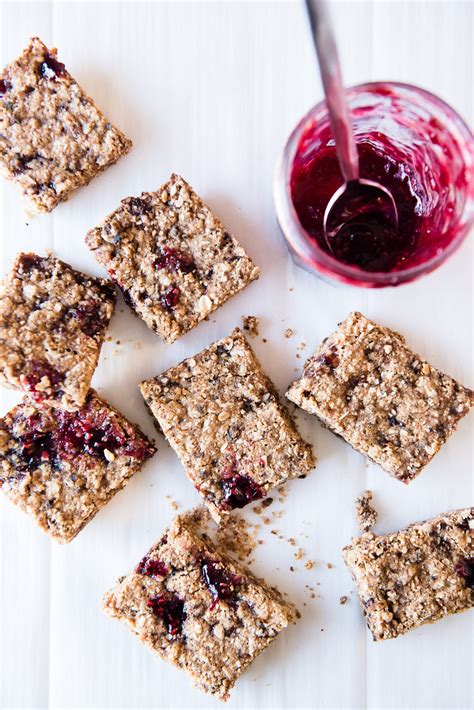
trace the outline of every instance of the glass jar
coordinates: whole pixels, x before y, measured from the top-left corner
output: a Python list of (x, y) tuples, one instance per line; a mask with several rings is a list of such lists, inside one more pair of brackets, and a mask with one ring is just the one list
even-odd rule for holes
[[(277, 166), (274, 184), (274, 196), (278, 221), (291, 254), (298, 265), (328, 281), (364, 287), (394, 286), (414, 280), (438, 267), (456, 250), (467, 236), (474, 214), (474, 141), (470, 130), (458, 114), (440, 98), (418, 87), (394, 82), (374, 82), (353, 87), (347, 90), (352, 123), (359, 151), (361, 177), (376, 179), (384, 184), (384, 170), (395, 176), (400, 187), (409, 191), (413, 213), (410, 229), (416, 221), (416, 229), (407, 248), (386, 271), (371, 271), (335, 258), (317, 229), (312, 233), (303, 227), (301, 220), (303, 214), (297, 199), (298, 213), (295, 204), (298, 174), (301, 169), (306, 170), (325, 151), (335, 151), (325, 101), (321, 102), (306, 114), (291, 133)], [(368, 151), (386, 162), (381, 174), (370, 174), (371, 161), (363, 162), (363, 151)], [(324, 199), (325, 175), (317, 175), (315, 190), (322, 186), (318, 198)], [(340, 173), (336, 177), (336, 187), (344, 181)], [(397, 203), (399, 214), (405, 207)]]

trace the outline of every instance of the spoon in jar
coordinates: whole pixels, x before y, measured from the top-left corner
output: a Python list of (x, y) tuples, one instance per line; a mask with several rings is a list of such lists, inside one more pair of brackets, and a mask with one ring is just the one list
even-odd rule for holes
[(305, 0), (312, 35), (319, 63), (321, 77), (338, 160), (344, 182), (331, 197), (325, 210), (323, 222), (325, 239), (329, 249), (334, 255), (343, 254), (352, 247), (346, 241), (370, 241), (373, 247), (387, 239), (393, 231), (398, 232), (398, 212), (393, 196), (385, 187), (374, 181), (360, 178), (358, 153), (344, 90), (336, 44), (324, 0)]

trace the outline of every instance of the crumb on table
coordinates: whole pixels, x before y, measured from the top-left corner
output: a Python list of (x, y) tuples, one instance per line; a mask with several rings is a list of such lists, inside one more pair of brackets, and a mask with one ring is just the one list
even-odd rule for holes
[(377, 521), (378, 513), (371, 503), (373, 496), (372, 492), (369, 490), (365, 490), (356, 500), (356, 516), (359, 527), (362, 532), (367, 532), (373, 528)]
[(250, 336), (255, 337), (259, 335), (259, 318), (255, 316), (247, 315), (249, 316), (242, 316), (243, 328)]

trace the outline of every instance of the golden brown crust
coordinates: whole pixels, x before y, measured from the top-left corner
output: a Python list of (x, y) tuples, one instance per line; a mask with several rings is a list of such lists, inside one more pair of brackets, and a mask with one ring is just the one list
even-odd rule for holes
[(91, 99), (57, 60), (56, 50), (49, 50), (38, 37), (31, 39), (28, 46), (19, 58), (8, 65), (2, 72), (0, 98), (0, 169), (6, 177), (12, 180), (36, 211), (49, 212), (60, 202), (66, 200), (75, 189), (84, 185), (130, 150), (132, 143), (102, 115)]
[(18, 256), (8, 277), (0, 288), (0, 382), (5, 386), (22, 390), (36, 403), (72, 410), (82, 406), (87, 395), (107, 329), (114, 310), (116, 295), (113, 286), (110, 282), (92, 277), (74, 269), (51, 254), (45, 257), (23, 253)]
[[(295, 617), (295, 608), (283, 599), (279, 592), (255, 577), (239, 563), (219, 553), (209, 541), (200, 537), (187, 516), (178, 516), (157, 544), (153, 546), (134, 572), (121, 579), (115, 588), (104, 597), (104, 608), (107, 613), (125, 622), (139, 638), (162, 658), (185, 670), (200, 689), (222, 700), (227, 700), (231, 689), (238, 678), (248, 666)], [(210, 565), (218, 572), (229, 586), (221, 587), (225, 595), (216, 601), (211, 588), (207, 583), (203, 565)], [(153, 610), (153, 600), (169, 600), (176, 605), (176, 624), (170, 629), (170, 622), (160, 614), (158, 605)]]
[(203, 497), (213, 516), (217, 520), (230, 513), (233, 507), (243, 507), (245, 500), (237, 500), (238, 491), (230, 498), (233, 480), (244, 496), (247, 489), (249, 502), (266, 495), (268, 490), (293, 478), (305, 476), (314, 466), (315, 462), (310, 445), (302, 440), (288, 411), (282, 406), (274, 386), (265, 373), (241, 331), (237, 328), (226, 338), (214, 343), (200, 353), (140, 385), (141, 392), (164, 434), (175, 450), (189, 477)]
[(197, 325), (211, 313), (259, 276), (259, 271), (242, 247), (198, 196), (183, 178), (173, 174), (170, 179), (155, 192), (122, 200), (120, 207), (109, 215), (102, 224), (88, 233), (85, 242), (122, 291), (126, 301), (139, 317), (167, 343), (171, 343)]
[(375, 640), (394, 638), (425, 623), (431, 623), (447, 615), (466, 610), (474, 606), (474, 508), (467, 508), (441, 515), (425, 522), (416, 523), (401, 531), (380, 536), (368, 532), (343, 549), (344, 560), (353, 577), (366, 620)]
[(468, 413), (474, 402), (474, 393), (439, 371), (406, 347), (404, 339), (400, 334), (372, 322), (357, 312), (350, 315), (305, 364), (301, 378), (293, 383), (286, 394), (287, 398), (310, 413), (317, 415), (324, 424), (354, 447), (398, 479), (408, 483), (416, 477), (454, 431), (460, 419)]

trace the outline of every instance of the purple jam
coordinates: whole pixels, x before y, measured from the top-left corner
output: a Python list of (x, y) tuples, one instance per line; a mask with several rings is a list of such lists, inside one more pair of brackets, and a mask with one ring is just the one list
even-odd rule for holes
[(46, 260), (45, 258), (32, 253), (23, 254), (20, 259), (18, 265), (23, 273), (28, 273), (33, 270), (42, 268), (43, 265)]
[(156, 597), (152, 598), (147, 601), (147, 606), (152, 610), (153, 614), (163, 621), (169, 635), (174, 636), (181, 634), (183, 624), (186, 618), (186, 614), (184, 608), (184, 603), (177, 595), (167, 596), (160, 595)]
[[(296, 259), (306, 267), (346, 282), (369, 286), (396, 284), (421, 274), (407, 272), (426, 266), (426, 271), (434, 268), (467, 233), (469, 208), (472, 203), (474, 190), (470, 166), (474, 155), (468, 129), (457, 115), (439, 99), (415, 87), (377, 82), (347, 90), (351, 119), (359, 155), (360, 177), (379, 183), (390, 191), (396, 204), (399, 220), (398, 229), (386, 221), (383, 214), (373, 209), (356, 214), (340, 231), (329, 248), (323, 230), (324, 213), (330, 199), (343, 183), (325, 104), (321, 103), (302, 121), (290, 139), (295, 141), (289, 158), (287, 180), (293, 212), (290, 218), (298, 220), (305, 246), (292, 232), (287, 221), (282, 222), (282, 228)], [(360, 275), (344, 270), (345, 264), (361, 271)], [(324, 254), (336, 259), (341, 267), (325, 258)], [(285, 216), (283, 208), (278, 214)]]
[(144, 439), (124, 430), (117, 421), (106, 412), (100, 410), (96, 411), (91, 407), (86, 407), (76, 412), (61, 411), (58, 415), (58, 427), (54, 435), (56, 445), (63, 458), (74, 458), (78, 453), (83, 453), (100, 458), (107, 461), (105, 451), (131, 457), (143, 462), (153, 453), (154, 448)]
[(101, 317), (100, 304), (91, 301), (83, 304), (72, 310), (72, 315), (76, 318), (83, 333), (84, 333), (90, 337), (93, 337), (103, 331), (105, 325)]
[(0, 96), (2, 96), (8, 91), (12, 88), (12, 86), (11, 82), (5, 79), (0, 79)]
[(221, 601), (225, 601), (231, 605), (235, 605), (237, 592), (241, 580), (236, 576), (229, 574), (225, 569), (222, 563), (208, 560), (201, 561), (201, 574), (204, 581), (211, 594), (212, 599), (211, 610)]

